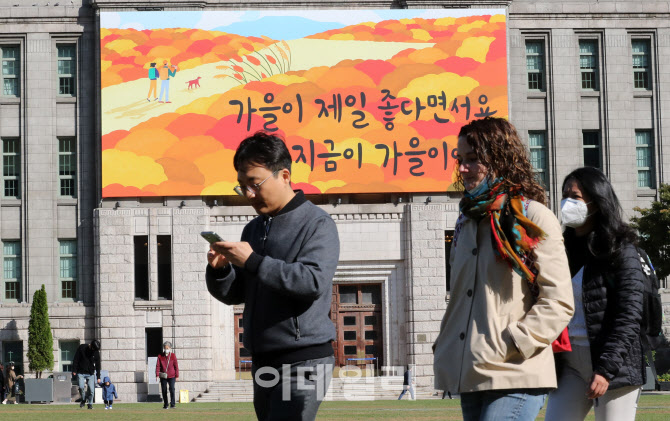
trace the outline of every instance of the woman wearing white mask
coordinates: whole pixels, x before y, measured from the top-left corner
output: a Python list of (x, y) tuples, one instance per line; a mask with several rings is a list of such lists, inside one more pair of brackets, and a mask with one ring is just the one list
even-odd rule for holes
[(179, 369), (176, 355), (173, 352), (171, 342), (167, 341), (163, 343), (163, 352), (157, 356), (156, 374), (157, 380), (160, 379), (161, 386), (164, 405), (162, 409), (168, 409), (168, 399), (167, 394), (169, 385), (170, 401), (170, 409), (175, 409), (175, 383), (179, 376)]
[(566, 327), (573, 313), (573, 301), (568, 264), (560, 225), (556, 217), (545, 205), (545, 192), (536, 180), (527, 150), (512, 125), (502, 118), (487, 118), (470, 122), (460, 130), (457, 146), (458, 178), (465, 190), (456, 224), (450, 260), (451, 280), (450, 300), (434, 348), (434, 372), (437, 389), (460, 394), (463, 417), (466, 421), (534, 420), (544, 403), (547, 392), (556, 387), (552, 343)]
[(621, 206), (609, 181), (600, 170), (589, 167), (577, 169), (567, 176), (563, 184), (563, 199), (561, 203), (561, 222), (566, 227), (564, 237), (572, 276), (575, 307), (575, 314), (568, 327), (573, 352), (560, 353), (557, 359), (558, 388), (550, 394), (546, 417), (548, 421), (567, 420), (583, 420), (594, 405), (596, 420), (634, 421), (641, 386), (645, 381), (642, 345), (640, 338), (640, 323), (642, 318), (643, 284), (644, 277), (635, 245), (637, 234), (623, 221)]

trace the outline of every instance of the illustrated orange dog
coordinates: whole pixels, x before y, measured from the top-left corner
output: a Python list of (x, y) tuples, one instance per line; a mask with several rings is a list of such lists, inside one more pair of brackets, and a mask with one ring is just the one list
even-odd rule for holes
[(196, 79), (188, 81), (188, 87), (187, 89), (195, 88), (200, 87), (199, 81), (201, 78), (202, 77), (197, 77)]

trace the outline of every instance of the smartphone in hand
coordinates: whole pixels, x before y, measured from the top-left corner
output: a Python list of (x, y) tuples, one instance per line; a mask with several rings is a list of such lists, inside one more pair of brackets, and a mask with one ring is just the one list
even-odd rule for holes
[(204, 231), (200, 233), (202, 237), (211, 244), (224, 241), (218, 234), (212, 231)]

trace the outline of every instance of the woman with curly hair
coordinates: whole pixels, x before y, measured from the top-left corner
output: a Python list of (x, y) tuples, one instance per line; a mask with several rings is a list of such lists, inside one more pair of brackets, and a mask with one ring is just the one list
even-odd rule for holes
[(573, 346), (572, 352), (562, 354), (557, 358), (559, 378), (558, 388), (549, 395), (546, 420), (557, 421), (572, 421), (583, 420), (594, 405), (596, 420), (631, 421), (635, 419), (637, 403), (646, 375), (640, 331), (643, 311), (643, 288), (645, 276), (640, 262), (641, 256), (636, 247), (637, 235), (623, 219), (620, 203), (607, 177), (598, 169), (585, 167), (572, 171), (563, 181), (563, 199), (561, 205), (561, 219), (566, 228), (564, 236), (572, 278), (576, 311), (569, 325), (570, 339)]
[(534, 420), (543, 404), (548, 390), (557, 387), (552, 343), (566, 327), (573, 313), (573, 300), (570, 275), (560, 224), (555, 216), (545, 205), (544, 191), (536, 180), (526, 150), (513, 126), (503, 118), (488, 118), (471, 122), (460, 130), (457, 147), (458, 179), (465, 191), (460, 204), (460, 214), (456, 224), (451, 254), (451, 295), (434, 348), (434, 368), (436, 388), (460, 394), (464, 420)]

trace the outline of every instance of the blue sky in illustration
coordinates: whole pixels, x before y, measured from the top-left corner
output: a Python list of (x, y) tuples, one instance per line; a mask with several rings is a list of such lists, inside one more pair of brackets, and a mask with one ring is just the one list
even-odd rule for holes
[(339, 9), (335, 10), (233, 11), (203, 11), (131, 12), (101, 12), (100, 23), (101, 28), (133, 28), (137, 30), (167, 28), (194, 28), (221, 31), (246, 36), (257, 36), (264, 35), (274, 39), (295, 39), (332, 29), (335, 29), (363, 22), (378, 22), (390, 19), (458, 17), (476, 15), (505, 14), (505, 9), (432, 9), (352, 10)]

